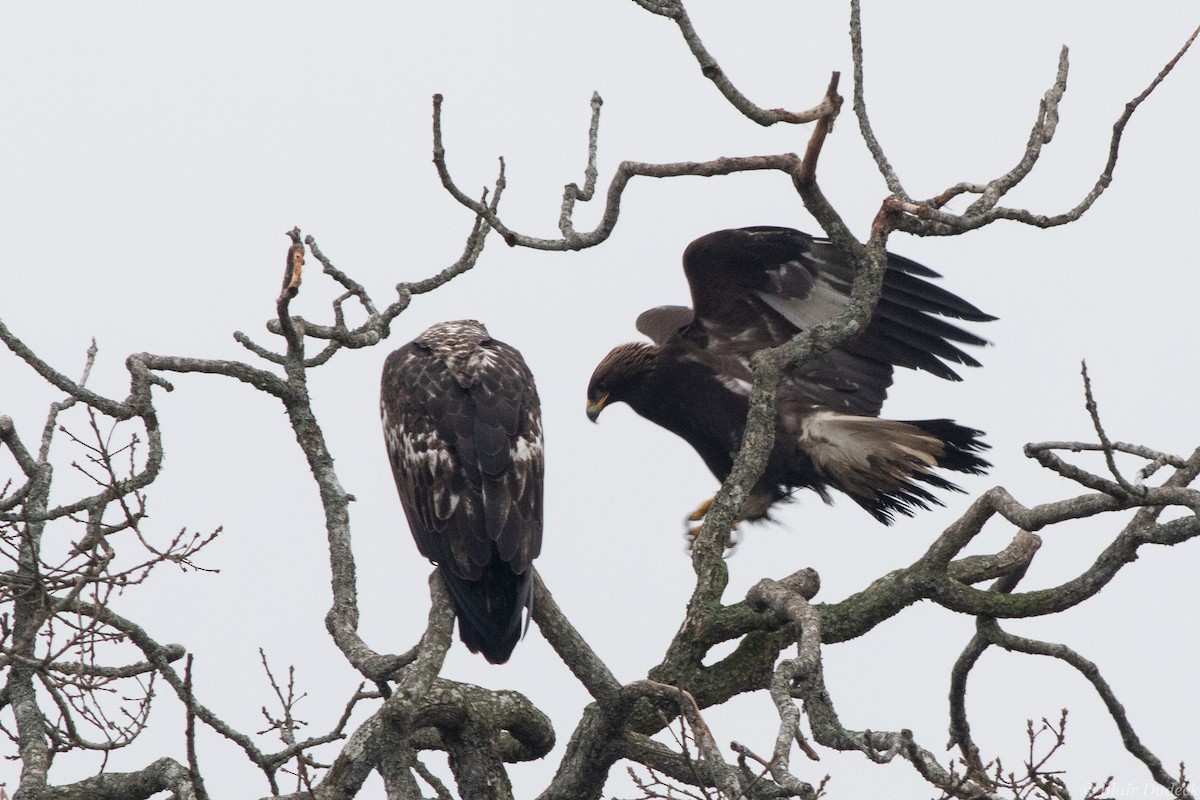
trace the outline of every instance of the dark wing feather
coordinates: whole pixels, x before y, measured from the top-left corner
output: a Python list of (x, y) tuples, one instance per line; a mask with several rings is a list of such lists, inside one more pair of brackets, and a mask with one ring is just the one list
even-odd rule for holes
[(467, 507), (474, 502), (467, 490), (467, 477), (461, 462), (462, 457), (453, 428), (453, 420), (462, 416), (462, 400), (459, 387), (426, 348), (413, 341), (391, 354), (385, 363), (381, 396), (381, 412), (386, 445), (398, 492), (415, 541), (421, 554), (438, 564), (471, 563), (471, 559), (462, 557), (468, 548), (460, 525), (478, 513)]
[[(812, 238), (798, 231), (749, 228), (714, 232), (692, 242), (684, 252), (683, 265), (691, 292), (696, 325), (723, 340), (734, 340), (740, 333), (746, 342), (752, 335), (767, 342), (787, 337), (787, 331), (795, 331), (798, 323), (810, 325), (836, 314), (837, 309), (828, 302), (837, 298), (813, 297), (817, 284), (817, 263), (807, 256)], [(788, 303), (797, 311), (794, 319), (788, 321), (764, 299), (764, 295)]]
[(692, 309), (682, 306), (660, 306), (648, 310), (639, 315), (636, 321), (637, 330), (647, 336), (658, 345), (662, 346), (673, 336), (693, 321), (694, 317)]
[(460, 618), (460, 633), (468, 646), (495, 661), (506, 660), (521, 632), (521, 613), (529, 604), (532, 561), (541, 550), (543, 465), (540, 408), (532, 376), (517, 350), (490, 338), (481, 324), (466, 321), (436, 325), (389, 356), (383, 370), (381, 411), (389, 459), (412, 534), (421, 553), (440, 567)]
[[(695, 240), (684, 253), (684, 268), (692, 294), (696, 318), (682, 334), (709, 352), (738, 356), (748, 366), (748, 356), (760, 349), (780, 345), (799, 332), (835, 318), (848, 305), (853, 269), (830, 242), (790, 229), (765, 226), (715, 232)], [(969, 303), (923, 279), (938, 274), (916, 262), (889, 253), (880, 302), (866, 329), (842, 347), (802, 365), (785, 384), (799, 401), (871, 416), (879, 414), (895, 366), (925, 370), (945, 379), (959, 379), (947, 362), (975, 366), (979, 363), (956, 345), (985, 345), (985, 340), (950, 323), (940, 317), (981, 321), (993, 318)]]
[(518, 352), (504, 343), (491, 340), (488, 368), (480, 370), (472, 394), (487, 400), (476, 404), (475, 444), (478, 455), (487, 530), (502, 559), (519, 573), (525, 573), (540, 551), (542, 530), (542, 491), (544, 470), (540, 413), (532, 376)]

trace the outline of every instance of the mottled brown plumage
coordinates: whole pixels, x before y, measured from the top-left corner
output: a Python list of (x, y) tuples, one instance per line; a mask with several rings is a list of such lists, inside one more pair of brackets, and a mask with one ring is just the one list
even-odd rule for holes
[[(948, 380), (960, 380), (949, 363), (979, 366), (958, 344), (983, 345), (986, 341), (942, 319), (946, 317), (977, 321), (994, 319), (971, 304), (925, 280), (938, 274), (904, 257), (889, 254), (880, 300), (867, 327), (851, 341), (794, 369), (779, 387), (777, 437), (763, 476), (748, 494), (740, 512), (744, 519), (763, 519), (771, 506), (801, 487), (811, 488), (828, 502), (830, 488), (843, 492), (883, 523), (940, 501), (925, 487), (958, 491), (958, 487), (931, 471), (937, 468), (980, 474), (990, 465), (976, 454), (985, 447), (976, 431), (942, 418), (904, 422), (878, 419), (896, 365), (926, 371)], [(638, 329), (654, 340), (615, 347), (598, 365), (588, 386), (588, 415), (594, 422), (605, 406), (624, 401), (644, 417), (689, 441), (719, 481), (728, 477), (743, 435), (752, 380), (750, 357), (759, 350), (784, 343), (803, 330), (834, 319), (847, 305), (854, 269), (828, 241), (786, 228), (759, 227), (719, 231), (697, 239), (684, 251), (683, 263), (694, 307), (668, 306), (647, 310), (637, 320)]]
[(506, 662), (524, 630), (523, 614), (531, 607), (532, 562), (541, 549), (544, 470), (540, 408), (533, 377), (517, 350), (490, 337), (483, 325), (471, 319), (435, 324), (416, 339), (390, 354), (384, 364), (381, 389), (381, 414), (387, 450), (400, 498), (419, 551), (438, 566), (458, 615), (460, 637), (472, 652), (480, 652), (492, 663)]

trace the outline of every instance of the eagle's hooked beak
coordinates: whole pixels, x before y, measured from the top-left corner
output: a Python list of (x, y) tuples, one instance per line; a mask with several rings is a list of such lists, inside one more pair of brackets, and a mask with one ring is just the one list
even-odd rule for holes
[(586, 411), (588, 418), (594, 423), (598, 422), (598, 417), (608, 401), (608, 395), (606, 394), (594, 401), (587, 404)]

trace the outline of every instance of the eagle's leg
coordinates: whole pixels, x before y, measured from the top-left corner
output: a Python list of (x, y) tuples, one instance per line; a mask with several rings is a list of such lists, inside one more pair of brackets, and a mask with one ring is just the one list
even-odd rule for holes
[(693, 511), (688, 515), (687, 520), (691, 522), (699, 522), (703, 520), (715, 499), (715, 495), (704, 501)]
[[(703, 522), (716, 496), (714, 495), (704, 501), (685, 518), (685, 550), (690, 551), (703, 526)], [(735, 519), (724, 544), (726, 550), (731, 550), (736, 546), (737, 542), (734, 535), (737, 527), (740, 523), (741, 519)], [(701, 523), (694, 526), (689, 523)]]

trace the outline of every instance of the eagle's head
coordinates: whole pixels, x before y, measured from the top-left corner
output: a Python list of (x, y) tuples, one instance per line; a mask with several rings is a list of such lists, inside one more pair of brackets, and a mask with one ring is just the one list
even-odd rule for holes
[(587, 415), (591, 421), (596, 422), (599, 415), (606, 406), (615, 402), (627, 402), (640, 391), (654, 366), (660, 348), (643, 342), (622, 344), (611, 350), (597, 366), (590, 380), (587, 391)]

